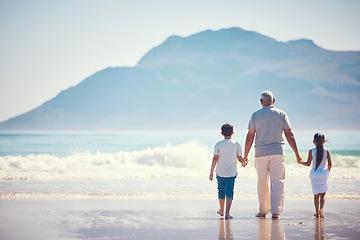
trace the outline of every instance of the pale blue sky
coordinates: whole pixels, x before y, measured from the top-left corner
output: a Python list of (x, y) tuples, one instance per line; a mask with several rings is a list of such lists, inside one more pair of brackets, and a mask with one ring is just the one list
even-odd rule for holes
[(134, 66), (145, 53), (162, 42), (171, 35), (187, 36), (208, 29), (216, 30), (222, 28), (237, 27), (258, 32), (281, 41), (295, 40), (301, 38), (311, 39), (322, 48), (333, 50), (360, 50), (360, 1), (356, 0), (276, 0), (272, 1), (264, 0), (243, 1), (239, 0), (154, 0), (150, 1), (142, 0), (63, 0), (59, 1), (45, 0), (0, 0), (0, 121), (19, 115), (36, 107), (55, 96), (61, 91), (77, 84), (95, 72), (110, 66)]

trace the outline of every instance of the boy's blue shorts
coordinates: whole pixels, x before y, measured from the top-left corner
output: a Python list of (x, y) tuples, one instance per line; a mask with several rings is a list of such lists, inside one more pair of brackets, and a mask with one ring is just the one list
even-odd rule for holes
[(218, 199), (223, 199), (228, 198), (233, 199), (234, 187), (235, 180), (236, 176), (234, 177), (221, 177), (217, 176), (218, 188)]

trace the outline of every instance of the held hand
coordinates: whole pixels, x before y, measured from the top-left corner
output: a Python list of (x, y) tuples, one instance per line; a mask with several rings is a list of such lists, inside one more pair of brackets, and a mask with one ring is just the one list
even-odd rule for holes
[(213, 181), (213, 172), (211, 172), (209, 176), (209, 180), (212, 181)]
[(302, 159), (299, 154), (298, 156), (297, 154), (296, 159), (297, 157), (297, 163), (300, 164), (301, 164)]
[(248, 163), (248, 159), (246, 158), (244, 158), (244, 162), (240, 163), (243, 165), (241, 166), (245, 168), (246, 167)]

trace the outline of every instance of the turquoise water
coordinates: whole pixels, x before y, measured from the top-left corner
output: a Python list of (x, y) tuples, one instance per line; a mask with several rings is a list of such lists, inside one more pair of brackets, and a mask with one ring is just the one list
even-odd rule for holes
[[(0, 196), (4, 197), (17, 195), (34, 196), (65, 196), (130, 196), (173, 196), (212, 197), (216, 195), (216, 184), (207, 180), (211, 163), (213, 147), (222, 137), (217, 130), (207, 131), (138, 132), (134, 133), (125, 132), (107, 133), (0, 133)], [(360, 177), (358, 173), (360, 165), (360, 138), (357, 132), (348, 132), (330, 131), (325, 134), (329, 140), (325, 145), (332, 151), (333, 168), (331, 172), (331, 189), (330, 193), (338, 198), (360, 199)], [(287, 196), (295, 198), (307, 196), (312, 196), (310, 181), (308, 175), (311, 168), (298, 165), (293, 152), (286, 144), (286, 162)], [(252, 150), (249, 158), (250, 162), (246, 168), (238, 167), (237, 188), (244, 196), (256, 197), (256, 174)], [(306, 160), (309, 148), (313, 148), (312, 138), (314, 133), (310, 131), (300, 132), (294, 131), (301, 156)], [(244, 147), (246, 131), (236, 131), (233, 138)]]
[[(25, 156), (31, 154), (48, 154), (58, 156), (65, 156), (80, 152), (87, 152), (94, 153), (98, 152), (109, 153), (114, 153), (120, 151), (135, 151), (162, 146), (168, 144), (177, 145), (196, 140), (203, 145), (212, 148), (214, 144), (222, 138), (217, 130), (209, 130), (205, 131), (187, 131), (139, 132), (131, 133), (127, 132), (115, 133), (0, 133), (0, 156), (14, 156), (18, 155)], [(356, 132), (350, 131), (330, 131), (325, 134), (328, 141), (325, 146), (336, 154), (343, 155), (360, 156), (360, 131)], [(299, 150), (306, 151), (314, 147), (312, 140), (315, 131), (294, 131), (296, 138)], [(235, 133), (233, 138), (237, 141), (244, 147), (246, 130), (240, 130)], [(288, 144), (286, 144), (286, 150), (290, 151)]]

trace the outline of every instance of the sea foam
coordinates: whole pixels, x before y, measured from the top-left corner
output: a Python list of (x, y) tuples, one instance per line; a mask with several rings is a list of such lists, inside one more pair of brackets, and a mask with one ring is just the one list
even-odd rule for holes
[[(6, 156), (0, 157), (0, 180), (38, 180), (42, 181), (51, 180), (104, 179), (174, 179), (186, 179), (207, 178), (212, 160), (212, 149), (207, 146), (202, 145), (197, 141), (191, 141), (183, 144), (175, 145), (170, 144), (153, 148), (149, 148), (139, 151), (122, 151), (115, 153), (108, 153), (98, 152), (94, 153), (86, 152), (79, 152), (63, 157), (46, 154), (31, 155), (23, 156)], [(360, 179), (358, 172), (360, 165), (360, 156), (345, 156), (333, 154), (333, 168), (330, 174), (332, 179)], [(305, 167), (297, 164), (292, 153), (286, 152), (286, 178), (307, 178), (311, 167)], [(253, 162), (255, 162), (251, 156), (249, 166), (243, 168), (238, 164), (238, 178), (245, 178), (254, 179), (257, 177)], [(307, 154), (306, 152), (301, 152), (304, 160)]]

